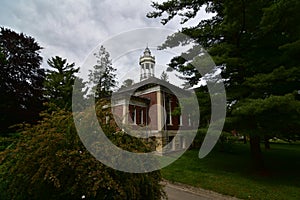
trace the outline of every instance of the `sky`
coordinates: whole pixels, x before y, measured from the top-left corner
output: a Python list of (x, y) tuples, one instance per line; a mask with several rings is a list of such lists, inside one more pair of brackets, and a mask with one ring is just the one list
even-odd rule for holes
[[(111, 41), (114, 37), (133, 30), (147, 28), (151, 27), (169, 29), (175, 31), (181, 29), (182, 25), (179, 24), (179, 19), (177, 18), (164, 26), (160, 23), (160, 19), (150, 19), (146, 17), (147, 12), (153, 11), (150, 0), (50, 0), (1, 0), (0, 15), (0, 26), (6, 27), (18, 32), (22, 32), (29, 36), (33, 37), (43, 48), (41, 55), (43, 58), (43, 67), (47, 67), (46, 61), (53, 56), (59, 56), (66, 59), (70, 63), (75, 62), (76, 66), (83, 68), (92, 52), (101, 44), (105, 43), (105, 41)], [(116, 64), (123, 69), (122, 73), (118, 73), (118, 76), (131, 67), (138, 67), (138, 59), (137, 55), (142, 55), (143, 48), (137, 48), (132, 51), (124, 52), (124, 57), (113, 60), (113, 64)], [(154, 51), (158, 65), (166, 65), (172, 53), (165, 53), (166, 56), (158, 56), (159, 52)], [(202, 19), (211, 17), (204, 10), (196, 16), (196, 18), (184, 26), (194, 25)], [(146, 48), (148, 41), (143, 40), (138, 43)], [(155, 51), (155, 44), (149, 44), (151, 50)], [(81, 72), (86, 75), (87, 70)], [(141, 40), (141, 36), (137, 39)]]

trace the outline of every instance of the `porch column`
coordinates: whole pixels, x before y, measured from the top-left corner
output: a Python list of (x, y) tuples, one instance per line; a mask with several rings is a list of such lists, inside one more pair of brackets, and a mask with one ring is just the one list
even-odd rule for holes
[(172, 141), (172, 151), (175, 151), (176, 149), (176, 145), (175, 136)]

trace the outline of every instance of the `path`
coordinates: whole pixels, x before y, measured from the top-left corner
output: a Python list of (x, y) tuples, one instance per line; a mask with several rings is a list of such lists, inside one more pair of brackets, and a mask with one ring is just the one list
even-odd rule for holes
[(223, 195), (212, 191), (206, 190), (199, 188), (193, 187), (178, 183), (172, 183), (165, 181), (164, 183), (166, 192), (168, 197), (168, 200), (238, 200), (237, 198)]

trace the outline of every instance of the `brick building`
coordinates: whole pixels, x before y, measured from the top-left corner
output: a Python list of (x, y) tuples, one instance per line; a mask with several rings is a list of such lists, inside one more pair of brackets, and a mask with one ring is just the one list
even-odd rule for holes
[(148, 138), (149, 137), (155, 137), (158, 144), (156, 147), (156, 151), (161, 152), (164, 145), (171, 142), (170, 149), (171, 151), (184, 149), (186, 146), (184, 137), (176, 137), (177, 139), (173, 139), (176, 134), (179, 134), (177, 130), (188, 130), (192, 126), (190, 114), (185, 115), (180, 112), (173, 112), (176, 110), (180, 110), (178, 98), (190, 96), (189, 92), (169, 83), (169, 82), (159, 79), (154, 76), (155, 64), (155, 57), (151, 55), (149, 48), (147, 47), (144, 52), (139, 61), (140, 67), (140, 82), (137, 83), (125, 88), (123, 88), (113, 94), (112, 109), (114, 115), (122, 126), (124, 130), (129, 129), (130, 133), (140, 137)]

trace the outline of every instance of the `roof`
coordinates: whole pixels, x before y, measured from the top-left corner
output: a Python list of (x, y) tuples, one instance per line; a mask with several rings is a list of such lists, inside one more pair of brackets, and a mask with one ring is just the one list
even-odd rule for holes
[(175, 92), (177, 97), (177, 95), (184, 96), (190, 96), (191, 94), (191, 92), (178, 87), (166, 81), (159, 79), (155, 77), (151, 77), (142, 81), (127, 87), (123, 88), (116, 92), (116, 94), (122, 95), (131, 94), (136, 91), (140, 91), (144, 89), (146, 89), (159, 85), (164, 87), (171, 91), (171, 92), (175, 94)]

